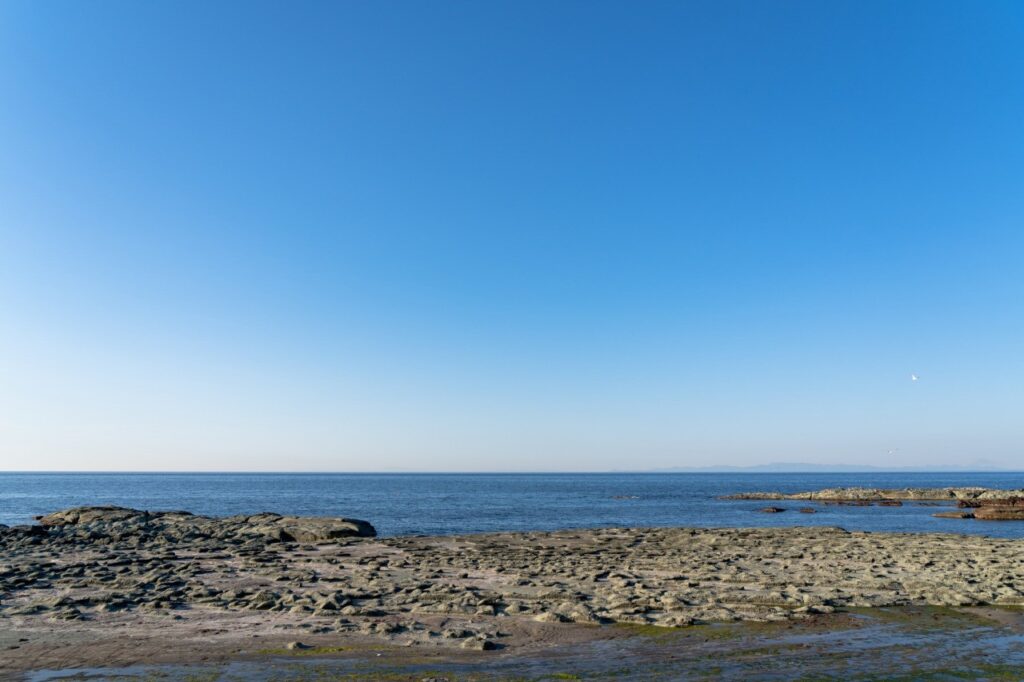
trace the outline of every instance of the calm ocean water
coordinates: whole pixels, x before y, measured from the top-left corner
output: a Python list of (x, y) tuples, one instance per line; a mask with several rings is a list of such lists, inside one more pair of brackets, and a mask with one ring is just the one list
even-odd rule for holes
[(908, 504), (900, 508), (820, 506), (816, 515), (796, 513), (797, 503), (781, 503), (790, 510), (781, 514), (759, 514), (765, 502), (719, 501), (718, 496), (742, 491), (777, 490), (792, 492), (837, 486), (916, 487), (975, 485), (1002, 488), (1024, 488), (1024, 473), (807, 473), (509, 474), (75, 474), (0, 473), (0, 524), (30, 523), (33, 515), (84, 504), (113, 504), (152, 510), (180, 509), (213, 516), (266, 511), (305, 515), (344, 515), (370, 520), (383, 535), (438, 534), (612, 526), (701, 526), (706, 527), (828, 525), (854, 530), (974, 533), (1005, 537), (1024, 537), (1024, 522), (983, 522), (932, 518), (935, 508)]

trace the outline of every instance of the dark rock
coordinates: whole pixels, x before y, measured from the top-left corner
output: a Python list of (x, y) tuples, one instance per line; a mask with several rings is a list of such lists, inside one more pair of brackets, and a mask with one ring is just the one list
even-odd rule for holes
[(36, 525), (18, 525), (8, 529), (9, 532), (17, 536), (26, 537), (35, 537), (39, 538), (46, 537), (48, 534), (47, 528)]
[(1013, 496), (1005, 498), (992, 498), (965, 500), (959, 502), (958, 507), (973, 509), (973, 517), (980, 520), (1024, 520), (1024, 497)]
[(282, 542), (314, 543), (331, 541), (337, 539), (351, 537), (376, 537), (376, 532), (372, 525), (365, 521), (347, 518), (299, 517), (281, 517), (268, 524), (256, 526), (252, 531)]
[(780, 513), (786, 511), (785, 508), (770, 506), (771, 507), (766, 507), (759, 510), (760, 512), (765, 513)]
[(963, 508), (997, 507), (1004, 508), (1020, 508), (1024, 509), (1024, 497), (1018, 497), (1014, 496), (1005, 498), (988, 498), (982, 499), (962, 500), (958, 502), (958, 507)]
[(480, 650), (484, 651), (497, 649), (497, 645), (491, 640), (482, 638), (472, 638), (464, 640), (460, 646), (466, 649)]

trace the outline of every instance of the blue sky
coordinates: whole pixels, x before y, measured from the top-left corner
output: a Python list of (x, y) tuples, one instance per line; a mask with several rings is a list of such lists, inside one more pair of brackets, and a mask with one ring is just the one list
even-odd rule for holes
[(1012, 2), (174, 2), (10, 2), (0, 3), (0, 469), (313, 470), (609, 470), (785, 461), (910, 466), (989, 462), (1019, 468), (1024, 444), (1024, 7)]

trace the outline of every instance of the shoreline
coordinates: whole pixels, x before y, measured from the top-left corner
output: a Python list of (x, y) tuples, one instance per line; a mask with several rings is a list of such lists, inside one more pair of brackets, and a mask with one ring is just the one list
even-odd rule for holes
[(589, 626), (574, 624), (521, 623), (510, 628), (505, 638), (513, 645), (497, 651), (475, 651), (458, 648), (413, 646), (331, 634), (311, 634), (302, 648), (292, 648), (283, 635), (236, 627), (241, 619), (222, 618), (202, 637), (189, 637), (155, 624), (141, 628), (131, 625), (108, 635), (0, 631), (0, 643), (25, 634), (49, 647), (48, 665), (18, 669), (0, 656), (0, 678), (39, 682), (61, 679), (117, 680), (146, 682), (156, 679), (186, 682), (241, 679), (267, 682), (284, 679), (318, 682), (353, 680), (404, 682), (467, 682), (501, 681), (540, 682), (593, 679), (792, 679), (791, 670), (798, 666), (806, 679), (832, 679), (840, 669), (847, 680), (909, 679), (1019, 679), (1024, 652), (1024, 611), (991, 607), (883, 607), (849, 610), (792, 621), (760, 623), (719, 623), (683, 628), (660, 628), (630, 625)]

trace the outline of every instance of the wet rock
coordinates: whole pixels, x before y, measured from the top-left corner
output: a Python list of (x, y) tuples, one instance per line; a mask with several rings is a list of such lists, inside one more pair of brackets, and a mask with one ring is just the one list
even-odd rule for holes
[(763, 513), (778, 513), (785, 512), (787, 509), (774, 506), (770, 506), (758, 510)]
[(983, 506), (973, 510), (973, 518), (980, 520), (1024, 520), (1024, 507)]
[(1004, 498), (996, 498), (990, 497), (968, 500), (960, 500), (958, 507), (973, 509), (973, 517), (980, 520), (1024, 520), (1024, 497), (1013, 496)]

